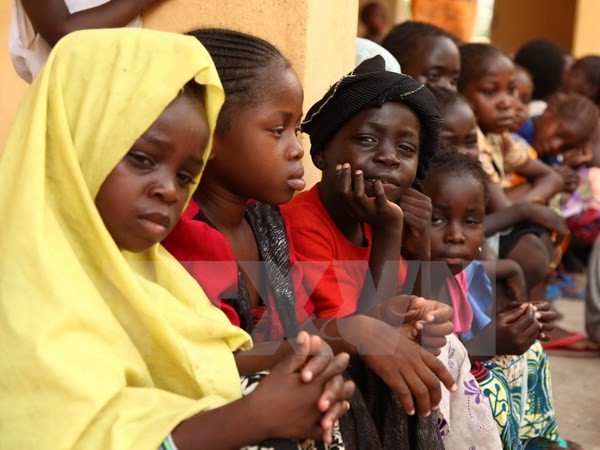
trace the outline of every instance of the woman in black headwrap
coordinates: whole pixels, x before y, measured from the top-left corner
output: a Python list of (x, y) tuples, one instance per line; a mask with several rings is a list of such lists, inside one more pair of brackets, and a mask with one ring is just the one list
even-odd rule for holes
[[(424, 85), (405, 75), (385, 71), (384, 59), (378, 56), (364, 62), (330, 88), (323, 98), (310, 109), (301, 129), (310, 135), (312, 160), (322, 172), (322, 181), (311, 190), (298, 195), (282, 209), (290, 224), (294, 247), (299, 261), (327, 261), (327, 268), (323, 274), (323, 264), (303, 264), (304, 280), (318, 317), (331, 320), (321, 328), (329, 335), (335, 323), (345, 341), (331, 343), (336, 350), (345, 348), (343, 342), (352, 342), (358, 355), (351, 365), (350, 372), (366, 402), (353, 403), (350, 417), (341, 423), (345, 442), (351, 442), (353, 434), (358, 438), (375, 429), (374, 438), (358, 448), (443, 448), (436, 422), (430, 412), (440, 404), (440, 380), (450, 389), (456, 389), (442, 364), (410, 338), (423, 338), (423, 344), (437, 355), (446, 343), (445, 335), (451, 333), (452, 310), (444, 305), (407, 295), (390, 298), (400, 291), (406, 277), (405, 264), (399, 264), (401, 247), (406, 258), (418, 260), (429, 260), (429, 229), (431, 218), (431, 202), (419, 191), (430, 160), (438, 147), (441, 122), (435, 98)], [(381, 321), (378, 330), (345, 323), (360, 323), (361, 313), (377, 317), (395, 325), (391, 327)], [(432, 313), (426, 320), (416, 321), (413, 316), (420, 308)], [(366, 275), (371, 270), (372, 284)]]

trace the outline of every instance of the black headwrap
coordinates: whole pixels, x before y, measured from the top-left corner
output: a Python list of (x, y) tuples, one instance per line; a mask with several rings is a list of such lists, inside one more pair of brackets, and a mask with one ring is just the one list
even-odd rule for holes
[(310, 135), (311, 147), (311, 157), (323, 150), (334, 135), (350, 118), (360, 111), (368, 108), (379, 107), (386, 101), (396, 101), (407, 105), (417, 114), (421, 125), (421, 142), (415, 187), (421, 189), (421, 182), (425, 177), (429, 164), (439, 145), (442, 122), (435, 97), (424, 85), (408, 76), (394, 72), (385, 71), (385, 60), (378, 55), (364, 61), (351, 72), (332, 86), (322, 99), (310, 108), (301, 127), (302, 131)]

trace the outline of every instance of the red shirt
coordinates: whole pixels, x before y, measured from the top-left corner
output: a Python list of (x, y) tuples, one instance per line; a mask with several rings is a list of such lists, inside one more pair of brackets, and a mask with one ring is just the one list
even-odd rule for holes
[[(342, 317), (354, 313), (357, 307), (357, 303), (365, 281), (371, 249), (372, 229), (368, 224), (363, 224), (363, 232), (367, 242), (367, 246), (359, 246), (349, 241), (336, 226), (325, 209), (321, 201), (317, 184), (310, 190), (299, 194), (281, 208), (289, 225), (297, 259), (302, 263), (305, 287), (310, 295), (310, 299), (318, 317)], [(399, 287), (404, 283), (406, 268), (404, 264), (400, 264), (399, 277)], [(323, 269), (323, 262), (326, 262), (326, 269)]]
[[(235, 309), (227, 303), (227, 299), (235, 298), (237, 294), (238, 266), (228, 241), (222, 233), (203, 221), (194, 218), (200, 210), (198, 204), (192, 200), (171, 233), (162, 243), (169, 252), (186, 267), (188, 271), (198, 282), (212, 302), (224, 311), (233, 325), (240, 326), (240, 319)], [(253, 306), (252, 315), (255, 328), (252, 333), (253, 341), (258, 342), (282, 339), (285, 335), (275, 304), (276, 300), (270, 289), (263, 306)], [(289, 229), (286, 223), (286, 231), (290, 255), (291, 277), (294, 290), (296, 323), (300, 324), (311, 314), (313, 309), (303, 288), (301, 267), (296, 262)]]

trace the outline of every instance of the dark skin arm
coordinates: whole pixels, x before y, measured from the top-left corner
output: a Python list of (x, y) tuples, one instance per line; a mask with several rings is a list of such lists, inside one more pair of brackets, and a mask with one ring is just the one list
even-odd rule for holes
[(512, 203), (504, 194), (499, 185), (495, 183), (488, 183), (489, 197), (489, 208), (490, 212), (485, 216), (485, 232), (487, 236), (506, 229), (523, 221), (530, 221), (546, 228), (551, 231), (555, 231), (558, 235), (559, 239), (566, 233), (566, 225), (563, 219), (546, 206), (525, 202)]
[(359, 356), (398, 396), (403, 407), (408, 414), (414, 414), (416, 408), (426, 416), (439, 405), (441, 398), (441, 382), (451, 391), (455, 391), (457, 388), (451, 375), (441, 362), (432, 354), (401, 333), (398, 329), (371, 317), (360, 315), (354, 315), (342, 318), (318, 318), (305, 324), (310, 328), (320, 330), (320, 336), (330, 344), (334, 353), (343, 352)]
[(217, 449), (238, 449), (242, 446), (260, 442), (270, 438), (299, 439), (303, 438), (322, 439), (326, 442), (331, 442), (331, 433), (334, 421), (347, 411), (348, 407), (347, 399), (354, 394), (354, 386), (352, 382), (344, 382), (340, 374), (344, 371), (347, 366), (349, 359), (347, 354), (340, 354), (334, 359), (329, 359), (320, 372), (314, 372), (308, 378), (303, 366), (310, 361), (310, 353), (320, 352), (321, 339), (301, 333), (299, 337), (298, 353), (290, 354), (280, 363), (275, 366), (270, 374), (261, 381), (256, 390), (247, 396), (222, 407), (200, 413), (181, 423), (172, 433), (173, 439), (180, 450), (204, 448)]
[(22, 0), (22, 5), (35, 29), (52, 48), (64, 35), (77, 30), (99, 28), (113, 28), (125, 26), (137, 16), (162, 0), (112, 0), (102, 5), (92, 8), (73, 13), (69, 12), (64, 0)]
[(419, 262), (418, 271), (412, 293), (419, 296), (431, 297), (431, 280), (429, 263), (430, 257), (430, 234), (432, 210), (431, 199), (427, 196), (412, 188), (411, 187), (402, 198), (400, 205), (404, 213), (404, 229), (402, 253), (406, 260)]
[[(471, 360), (485, 360), (497, 355), (519, 355), (524, 353), (538, 337), (540, 330), (540, 324), (535, 317), (535, 309), (528, 303), (520, 304), (513, 302), (498, 312), (494, 321), (484, 328), (472, 339), (464, 343), (469, 353)], [(495, 342), (495, 353), (490, 355), (491, 345)]]
[(507, 191), (508, 198), (516, 200), (517, 199), (525, 202), (529, 202), (535, 199), (541, 198), (547, 201), (554, 195), (562, 190), (563, 186), (563, 181), (561, 176), (549, 166), (540, 160), (534, 159), (530, 159), (513, 171), (528, 180), (530, 188), (526, 193), (515, 191), (516, 192)]
[(350, 215), (360, 223), (367, 223), (372, 226), (373, 232), (369, 262), (369, 268), (372, 279), (372, 284), (366, 280), (359, 298), (357, 306), (357, 312), (363, 312), (393, 296), (397, 291), (399, 263), (402, 241), (403, 223), (404, 215), (400, 206), (387, 200), (382, 182), (378, 180), (374, 182), (375, 197), (371, 198), (366, 195), (363, 174), (359, 169), (352, 174), (350, 165), (346, 163), (337, 167), (335, 192), (343, 203)]

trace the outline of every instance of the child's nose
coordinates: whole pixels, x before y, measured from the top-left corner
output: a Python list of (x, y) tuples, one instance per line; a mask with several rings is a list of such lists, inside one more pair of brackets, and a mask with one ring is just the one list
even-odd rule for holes
[(395, 145), (383, 142), (377, 147), (374, 157), (374, 161), (389, 166), (397, 167), (399, 165), (399, 161), (396, 150)]
[(447, 227), (446, 240), (448, 243), (457, 244), (461, 244), (465, 242), (465, 237), (461, 227), (455, 223), (450, 223)]
[(162, 177), (153, 184), (150, 189), (150, 195), (158, 198), (163, 201), (169, 205), (175, 203), (179, 200), (179, 193), (178, 186), (177, 177), (174, 178), (169, 176), (170, 177)]
[(302, 159), (304, 155), (304, 149), (298, 140), (298, 139), (295, 138), (293, 143), (292, 144), (291, 152), (290, 153), (291, 159), (298, 160)]

